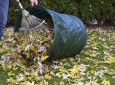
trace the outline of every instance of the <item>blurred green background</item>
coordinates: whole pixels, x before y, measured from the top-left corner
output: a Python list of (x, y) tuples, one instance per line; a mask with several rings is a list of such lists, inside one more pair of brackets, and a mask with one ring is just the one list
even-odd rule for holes
[[(60, 13), (64, 13), (77, 16), (78, 17), (86, 24), (89, 25), (93, 19), (96, 19), (98, 21), (98, 25), (102, 24), (101, 23), (105, 24), (114, 25), (115, 23), (115, 19), (114, 14), (115, 16), (115, 0), (39, 0), (39, 4), (44, 6), (49, 9), (53, 10)], [(17, 5), (15, 0), (11, 0), (11, 2), (9, 12), (8, 21), (8, 25), (14, 25), (16, 20), (21, 12), (19, 9), (19, 6)], [(31, 5), (29, 1), (30, 0), (20, 0), (22, 3), (24, 7), (25, 8)]]

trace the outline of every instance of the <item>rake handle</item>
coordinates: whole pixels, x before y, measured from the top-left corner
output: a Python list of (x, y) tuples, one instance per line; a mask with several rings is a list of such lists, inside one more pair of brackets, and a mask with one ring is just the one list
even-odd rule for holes
[(24, 9), (20, 1), (18, 0), (15, 1), (17, 2), (19, 6), (22, 11), (22, 13), (24, 16), (28, 16), (29, 12)]
[(21, 10), (25, 10), (24, 9), (20, 1), (18, 0), (15, 1), (18, 3), (18, 4)]

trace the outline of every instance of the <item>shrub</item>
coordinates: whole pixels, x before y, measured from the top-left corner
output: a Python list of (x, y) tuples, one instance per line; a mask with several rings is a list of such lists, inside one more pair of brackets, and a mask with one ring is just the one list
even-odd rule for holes
[[(79, 17), (80, 18), (85, 22), (83, 23), (89, 24), (92, 18), (96, 18), (100, 24), (102, 22), (100, 21), (108, 22), (113, 24), (115, 19), (114, 14), (115, 16), (115, 8), (114, 3), (115, 5), (115, 0), (75, 0), (77, 1), (73, 0), (40, 0), (39, 3), (47, 8), (48, 8), (55, 11), (60, 13), (64, 13), (74, 15)], [(19, 9), (19, 8), (15, 1), (12, 1), (12, 3), (11, 7), (9, 11), (8, 24), (14, 24), (12, 25), (16, 24), (13, 22), (16, 21), (17, 18), (21, 12)], [(24, 7), (25, 8), (30, 5), (29, 0), (21, 0), (22, 3)]]

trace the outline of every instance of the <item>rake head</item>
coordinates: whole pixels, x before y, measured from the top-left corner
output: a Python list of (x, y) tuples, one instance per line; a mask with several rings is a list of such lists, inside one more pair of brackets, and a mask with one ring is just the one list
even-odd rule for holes
[(33, 15), (29, 14), (29, 12), (25, 10), (23, 10), (22, 13), (22, 17), (21, 28), (19, 29), (20, 33), (20, 36), (23, 37), (25, 36), (25, 39), (27, 39), (27, 42), (30, 43), (34, 42), (38, 42), (42, 41), (42, 40), (47, 38), (47, 39), (51, 40), (52, 36), (51, 38), (51, 31), (50, 33), (51, 30), (50, 25), (44, 20), (40, 19)]
[[(44, 20), (40, 19), (35, 16), (30, 14), (29, 12), (24, 9), (19, 1), (20, 0), (17, 0), (18, 3), (22, 11), (22, 18), (21, 27), (19, 29), (18, 39), (16, 36), (17, 39), (15, 39), (19, 42), (18, 43), (22, 45), (22, 42), (24, 42), (24, 45), (28, 45), (24, 48), (25, 49), (21, 51), (21, 56), (27, 56), (25, 57), (32, 59), (30, 58), (34, 59), (35, 62), (35, 59), (38, 59), (42, 57), (44, 58), (43, 56), (47, 55), (47, 51), (50, 47), (52, 40), (53, 31), (52, 33), (51, 30), (51, 24), (50, 26), (46, 19)], [(35, 58), (32, 57), (37, 57)]]
[(21, 27), (27, 28), (23, 30), (34, 30), (40, 28), (48, 29), (46, 28), (48, 28), (48, 24), (45, 22), (45, 20), (40, 19), (35, 16), (34, 16), (30, 14), (25, 10), (23, 10), (22, 13), (22, 20)]

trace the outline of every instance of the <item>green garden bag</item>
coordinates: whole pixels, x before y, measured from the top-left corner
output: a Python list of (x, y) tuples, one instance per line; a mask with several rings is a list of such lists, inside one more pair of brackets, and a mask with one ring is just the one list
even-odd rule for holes
[[(50, 48), (47, 52), (47, 54), (50, 56), (45, 60), (48, 61), (54, 59), (58, 59), (63, 58), (72, 57), (80, 53), (83, 49), (86, 43), (87, 35), (87, 33), (86, 28), (81, 20), (77, 17), (71, 15), (65, 14), (61, 14), (56, 12), (52, 10), (50, 10), (42, 6), (36, 6), (34, 7), (28, 7), (26, 10), (30, 12), (30, 14), (31, 14), (39, 18), (43, 18), (49, 16), (50, 16), (54, 26), (54, 38), (53, 42), (50, 47)], [(15, 32), (18, 31), (21, 26), (21, 24), (22, 16), (20, 16), (17, 20), (15, 27)]]

